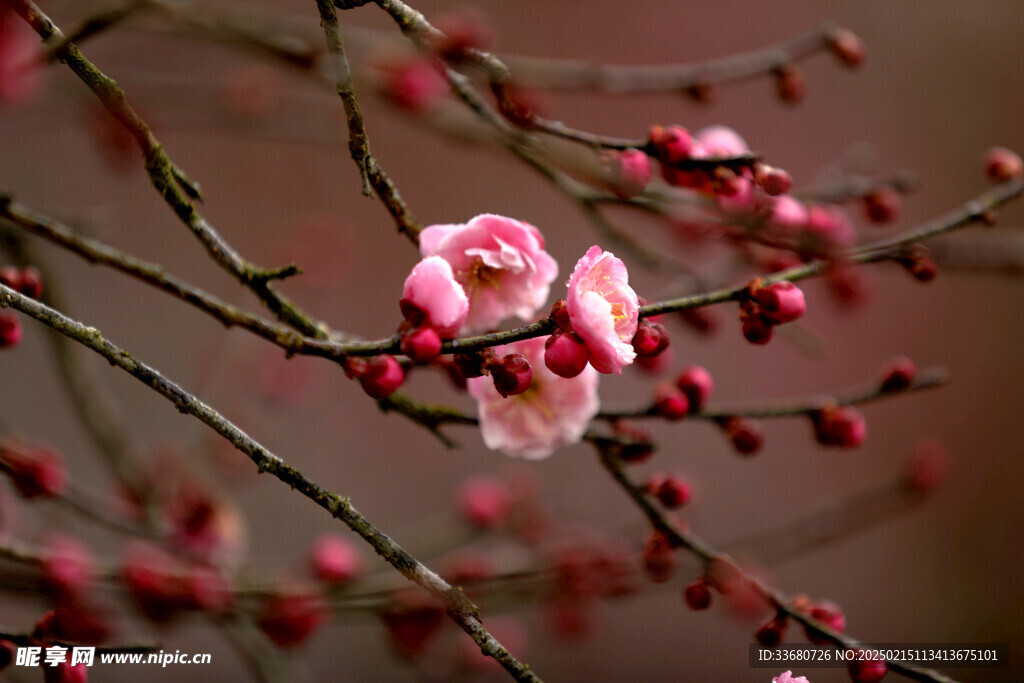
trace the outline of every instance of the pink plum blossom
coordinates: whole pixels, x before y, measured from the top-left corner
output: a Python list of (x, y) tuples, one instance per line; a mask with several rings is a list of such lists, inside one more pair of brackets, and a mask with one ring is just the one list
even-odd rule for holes
[(421, 253), (424, 257), (438, 255), (450, 264), (456, 281), (462, 285), (469, 300), (469, 311), (465, 326), (468, 332), (483, 331), (495, 328), (504, 319), (514, 316), (529, 322), (547, 302), (551, 284), (557, 275), (557, 263), (545, 250), (544, 238), (535, 226), (509, 218), (483, 213), (464, 224), (436, 225), (425, 228), (419, 235)]
[(457, 282), (451, 264), (440, 256), (431, 256), (420, 261), (411, 271), (405, 282), (403, 290), (403, 299), (408, 301), (421, 311), (425, 316), (429, 325), (435, 329), (443, 337), (454, 337), (466, 321), (470, 304), (462, 285)]
[(542, 459), (548, 457), (559, 447), (579, 442), (591, 420), (600, 409), (597, 391), (599, 376), (591, 366), (575, 377), (570, 379), (560, 377), (548, 370), (543, 361), (546, 336), (513, 343), (494, 350), (499, 354), (518, 353), (526, 357), (533, 369), (533, 385), (523, 393), (505, 398), (500, 395), (488, 377), (477, 377), (468, 380), (468, 391), (477, 400), (482, 436), (488, 448), (499, 450), (510, 456), (531, 459)]
[(0, 9), (0, 105), (5, 104), (15, 105), (28, 103), (37, 96), (42, 87), (45, 71), (41, 56), (40, 42), (30, 27), (6, 6)]
[(639, 306), (637, 294), (628, 286), (628, 275), (624, 262), (595, 245), (578, 261), (568, 284), (567, 307), (574, 331), (583, 339), (591, 354), (590, 363), (598, 372), (621, 374), (621, 368), (633, 362), (636, 355), (631, 342), (638, 328)]
[(772, 679), (772, 683), (809, 683), (808, 678), (801, 676), (793, 676), (791, 671), (786, 671)]
[(750, 152), (749, 147), (745, 140), (734, 130), (725, 126), (717, 125), (701, 129), (694, 134), (695, 146), (694, 156), (717, 158), (738, 156)]

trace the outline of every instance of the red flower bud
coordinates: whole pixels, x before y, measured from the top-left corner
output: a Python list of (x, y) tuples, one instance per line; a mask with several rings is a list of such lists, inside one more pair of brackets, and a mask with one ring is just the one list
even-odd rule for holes
[(862, 655), (858, 652), (858, 657), (851, 660), (848, 665), (848, 670), (852, 683), (876, 683), (881, 680), (886, 674), (888, 669), (885, 660), (881, 659), (871, 659), (871, 654), (866, 654)]
[(814, 411), (810, 414), (817, 441), (824, 445), (846, 448), (852, 448), (860, 446), (866, 438), (866, 422), (862, 414), (855, 408), (851, 406), (830, 406), (819, 410)]
[(590, 357), (590, 353), (582, 339), (574, 332), (565, 333), (557, 331), (548, 338), (545, 344), (545, 350), (544, 361), (547, 368), (556, 375), (566, 378), (576, 377), (585, 369)]
[(755, 638), (760, 645), (767, 647), (775, 647), (782, 641), (788, 628), (788, 616), (781, 612), (763, 624), (755, 633)]
[(5, 266), (0, 269), (0, 283), (17, 291), (21, 291), (22, 277), (22, 270), (14, 266)]
[(25, 498), (44, 497), (55, 497), (62, 494), (67, 484), (67, 474), (62, 461), (56, 453), (46, 448), (5, 443), (0, 445), (0, 463), (16, 488)]
[(380, 355), (374, 357), (368, 362), (366, 372), (359, 379), (363, 390), (371, 397), (377, 399), (384, 399), (398, 389), (405, 380), (405, 371), (394, 357), (389, 355)]
[(1011, 150), (1001, 147), (992, 147), (986, 153), (983, 159), (983, 166), (988, 177), (995, 182), (1004, 182), (1011, 179), (1020, 177), (1024, 172), (1024, 162), (1018, 154)]
[(764, 436), (759, 424), (756, 420), (734, 416), (725, 419), (719, 423), (730, 440), (733, 446), (741, 455), (754, 455), (763, 448)]
[(866, 58), (866, 48), (860, 37), (848, 29), (839, 28), (832, 35), (830, 45), (832, 52), (841, 63), (849, 67), (854, 68), (861, 66)]
[(902, 199), (900, 194), (894, 189), (888, 186), (881, 186), (864, 198), (866, 215), (871, 222), (881, 224), (899, 221), (902, 215)]
[(669, 475), (662, 478), (654, 492), (654, 494), (665, 508), (674, 509), (685, 506), (690, 501), (691, 495), (691, 489), (689, 483), (680, 477), (673, 475)]
[(632, 341), (632, 345), (637, 355), (645, 357), (655, 356), (663, 352), (670, 344), (669, 336), (665, 327), (660, 323), (641, 320)]
[(383, 613), (382, 618), (393, 643), (401, 656), (411, 659), (420, 654), (445, 621), (445, 613), (442, 605), (432, 597), (420, 591), (398, 593), (392, 603)]
[(884, 392), (893, 392), (905, 390), (912, 385), (916, 374), (916, 366), (912, 359), (903, 356), (898, 356), (889, 360), (882, 369), (882, 377), (880, 390)]
[(31, 298), (37, 299), (42, 295), (43, 289), (43, 283), (42, 276), (39, 270), (33, 266), (23, 268), (20, 274), (21, 279), (20, 286), (17, 288), (22, 294)]
[(675, 572), (678, 564), (678, 557), (668, 538), (659, 531), (653, 531), (646, 540), (643, 552), (643, 564), (644, 572), (651, 581), (657, 583), (664, 583), (671, 579)]
[(683, 419), (689, 412), (689, 402), (685, 394), (676, 387), (670, 384), (665, 383), (659, 385), (656, 390), (655, 409), (658, 414), (669, 420), (674, 421)]
[(263, 610), (257, 621), (257, 626), (281, 649), (290, 649), (299, 646), (317, 631), (325, 622), (328, 616), (327, 605), (321, 596), (315, 593), (283, 592), (268, 599), (264, 605)]
[(424, 327), (422, 328), (414, 328), (403, 335), (400, 342), (400, 350), (415, 363), (421, 364), (430, 362), (436, 359), (441, 353), (442, 342), (440, 336), (435, 329)]
[(793, 282), (781, 281), (756, 290), (752, 296), (759, 305), (759, 314), (772, 323), (779, 324), (791, 322), (800, 318), (806, 311), (806, 302), (802, 291)]
[[(823, 624), (832, 630), (841, 633), (845, 632), (846, 626), (846, 622), (845, 617), (842, 611), (838, 606), (830, 602), (824, 601), (811, 606), (808, 614), (811, 618)], [(805, 633), (810, 641), (819, 644), (824, 644), (830, 642), (813, 631), (805, 627)]]
[(751, 343), (759, 345), (764, 345), (770, 342), (773, 335), (773, 323), (759, 314), (744, 312), (741, 316), (741, 330), (745, 339)]
[(698, 365), (690, 365), (676, 379), (676, 385), (688, 398), (691, 412), (698, 412), (704, 408), (713, 391), (714, 383), (713, 378), (707, 369)]
[(530, 363), (522, 354), (515, 353), (504, 356), (501, 361), (492, 363), (489, 367), (495, 388), (501, 396), (505, 398), (523, 393), (529, 389), (533, 381), (533, 375)]
[(806, 81), (802, 70), (795, 65), (788, 65), (779, 69), (775, 72), (776, 78), (776, 94), (781, 101), (790, 104), (798, 104), (803, 100), (806, 94)]
[(690, 158), (693, 150), (693, 138), (687, 129), (678, 125), (673, 125), (666, 128), (658, 126), (651, 127), (649, 140), (659, 161), (665, 165), (670, 165)]
[(14, 313), (9, 311), (0, 311), (0, 348), (11, 348), (17, 346), (20, 342), (22, 338), (22, 329), (20, 321)]
[(684, 588), (683, 596), (687, 605), (691, 610), (698, 611), (705, 610), (710, 607), (712, 599), (711, 593), (707, 584), (702, 578)]
[(770, 166), (766, 164), (759, 164), (755, 167), (754, 176), (754, 180), (768, 196), (778, 196), (789, 192), (792, 186), (792, 178), (790, 174), (782, 169)]

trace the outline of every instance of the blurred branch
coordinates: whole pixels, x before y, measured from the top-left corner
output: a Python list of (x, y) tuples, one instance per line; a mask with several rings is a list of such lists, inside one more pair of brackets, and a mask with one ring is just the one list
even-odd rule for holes
[(346, 55), (335, 8), (330, 0), (316, 0), (327, 45), (335, 73), (337, 92), (343, 103), (349, 130), (349, 147), (351, 155), (359, 170), (363, 181), (363, 194), (372, 197), (371, 186), (394, 219), (399, 228), (415, 245), (422, 227), (413, 216), (394, 184), (370, 153), (369, 142), (359, 104), (354, 91), (350, 66)]
[(514, 56), (505, 57), (506, 61), (524, 83), (551, 90), (596, 90), (617, 94), (668, 91), (684, 92), (690, 89), (746, 80), (781, 68), (828, 49), (839, 27), (829, 21), (789, 40), (764, 48), (727, 57), (689, 64), (621, 66), (580, 61)]
[(68, 66), (94, 93), (111, 114), (129, 131), (141, 148), (150, 181), (182, 222), (186, 224), (216, 262), (257, 295), (278, 318), (309, 336), (328, 337), (322, 325), (273, 288), (271, 281), (297, 273), (295, 266), (275, 269), (260, 269), (239, 254), (196, 209), (193, 201), (202, 199), (199, 189), (167, 156), (162, 145), (136, 111), (131, 107), (123, 90), (84, 56), (73, 43), (66, 43), (63, 33), (32, 0), (4, 0), (49, 44), (63, 44), (56, 57)]
[[(715, 564), (739, 573), (751, 587), (777, 610), (800, 624), (811, 634), (842, 649), (859, 649), (864, 647), (864, 643), (837, 631), (810, 617), (789, 598), (760, 579), (746, 574), (732, 558), (716, 549), (699, 537), (681, 528), (667, 517), (648, 497), (644, 488), (633, 483), (625, 473), (621, 462), (606, 449), (599, 449), (600, 460), (605, 469), (641, 510), (653, 528), (665, 536), (674, 547), (685, 549), (700, 559), (708, 570)], [(913, 680), (952, 683), (951, 679), (933, 670), (921, 668), (895, 661), (886, 661), (888, 669)]]
[[(809, 415), (815, 411), (830, 405), (859, 405), (912, 392), (941, 387), (949, 381), (948, 372), (943, 368), (929, 368), (921, 371), (913, 383), (904, 389), (895, 391), (883, 389), (878, 383), (856, 390), (836, 395), (823, 395), (760, 405), (728, 407), (711, 407), (686, 415), (687, 419), (720, 420), (727, 417), (772, 418)], [(655, 405), (637, 410), (620, 410), (604, 411), (598, 414), (597, 418), (605, 420), (634, 419), (660, 416)]]
[(259, 443), (219, 413), (155, 370), (132, 357), (128, 352), (106, 340), (96, 328), (88, 327), (39, 302), (27, 297), (4, 285), (0, 285), (0, 308), (13, 308), (32, 317), (94, 351), (168, 400), (181, 412), (195, 417), (219, 434), (251, 459), (261, 473), (269, 473), (311, 500), (348, 526), (368, 543), (403, 576), (418, 584), (443, 601), (448, 614), (481, 648), (484, 653), (494, 658), (515, 678), (522, 681), (540, 681), (530, 669), (511, 654), (487, 631), (480, 620), (478, 608), (460, 591), (454, 588), (374, 526), (354, 508), (349, 498), (327, 491)]

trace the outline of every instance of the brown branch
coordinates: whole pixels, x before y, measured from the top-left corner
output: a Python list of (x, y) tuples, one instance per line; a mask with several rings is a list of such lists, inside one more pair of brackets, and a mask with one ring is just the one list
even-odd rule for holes
[(215, 261), (259, 297), (278, 318), (307, 335), (318, 337), (327, 336), (319, 322), (300, 309), (286, 297), (276, 291), (269, 281), (280, 276), (281, 270), (266, 270), (257, 267), (239, 254), (195, 208), (194, 201), (202, 198), (199, 189), (168, 157), (162, 145), (139, 115), (131, 106), (123, 90), (84, 56), (73, 43), (68, 43), (61, 31), (32, 0), (3, 0), (29, 24), (47, 44), (63, 45), (57, 53), (58, 59), (67, 65), (93, 92), (107, 109), (132, 135), (141, 148), (149, 180), (182, 222), (189, 228)]
[(588, 62), (513, 56), (504, 57), (505, 61), (523, 82), (533, 86), (554, 90), (597, 90), (618, 94), (670, 91), (683, 92), (689, 89), (709, 85), (741, 81), (764, 74), (769, 74), (785, 66), (804, 59), (829, 48), (831, 39), (839, 28), (834, 23), (824, 23), (808, 32), (772, 46), (726, 57), (693, 64), (683, 64), (626, 66), (599, 64)]
[(370, 153), (369, 142), (359, 104), (354, 91), (350, 66), (348, 62), (335, 8), (329, 0), (316, 0), (327, 46), (334, 68), (337, 92), (343, 103), (349, 130), (349, 147), (352, 158), (359, 169), (363, 182), (363, 194), (372, 197), (371, 186), (394, 219), (399, 229), (415, 244), (422, 227), (412, 214), (394, 184)]
[(494, 658), (519, 681), (540, 681), (537, 676), (503, 647), (486, 629), (480, 620), (478, 608), (460, 591), (454, 588), (370, 523), (352, 504), (350, 499), (324, 489), (256, 441), (218, 412), (149, 366), (135, 359), (126, 351), (106, 340), (98, 330), (71, 319), (59, 312), (4, 285), (0, 285), (0, 308), (15, 308), (97, 353), (171, 402), (180, 412), (193, 416), (219, 434), (253, 461), (259, 472), (270, 474), (316, 503), (359, 535), (406, 578), (422, 586), (444, 602), (448, 614), (481, 648), (484, 653)]
[[(806, 416), (828, 405), (860, 405), (908, 393), (941, 387), (949, 381), (948, 373), (942, 368), (932, 368), (921, 371), (917, 379), (909, 386), (898, 391), (885, 391), (878, 383), (838, 395), (820, 395), (813, 397), (760, 405), (727, 407), (709, 407), (687, 415), (687, 419), (697, 419), (717, 421), (728, 417), (739, 416), (753, 418), (772, 418)], [(636, 419), (660, 416), (654, 405), (637, 410), (620, 410), (602, 411), (596, 417), (605, 420)]]
[[(708, 567), (714, 562), (723, 562), (739, 570), (735, 561), (694, 534), (680, 528), (666, 516), (649, 498), (644, 489), (631, 481), (624, 471), (622, 463), (605, 449), (599, 449), (600, 460), (605, 469), (641, 510), (653, 528), (662, 533), (674, 547), (685, 549), (696, 556)], [(760, 579), (744, 574), (745, 578), (754, 589), (777, 610), (800, 624), (809, 632), (841, 649), (859, 649), (865, 647), (863, 643), (843, 633), (836, 632), (824, 624), (810, 617), (795, 605), (792, 600)], [(944, 683), (954, 683), (951, 679), (933, 670), (920, 668), (904, 663), (889, 661), (887, 665), (889, 670), (914, 680)]]

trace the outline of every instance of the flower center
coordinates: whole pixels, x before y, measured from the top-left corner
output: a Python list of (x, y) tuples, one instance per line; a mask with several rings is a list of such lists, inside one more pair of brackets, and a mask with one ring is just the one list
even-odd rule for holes
[(480, 257), (477, 257), (466, 271), (467, 275), (467, 281), (466, 283), (468, 288), (487, 287), (498, 288), (500, 283), (501, 273), (501, 269), (496, 268), (486, 265)]

